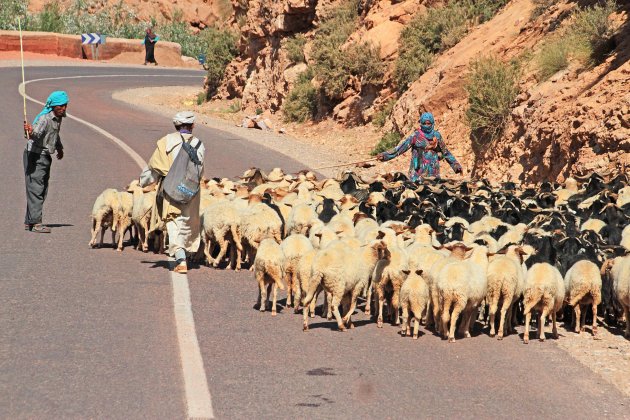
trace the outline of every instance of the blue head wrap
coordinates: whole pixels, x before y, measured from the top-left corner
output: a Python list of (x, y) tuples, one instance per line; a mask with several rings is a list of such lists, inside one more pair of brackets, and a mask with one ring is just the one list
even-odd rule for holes
[[(427, 139), (432, 139), (434, 135), (434, 118), (432, 114), (428, 112), (424, 112), (421, 116), (419, 120), (421, 130), (425, 135)], [(421, 123), (425, 122), (426, 121), (430, 121), (431, 125), (430, 126), (426, 126)]]
[(52, 111), (54, 106), (59, 106), (67, 104), (69, 99), (67, 93), (64, 91), (55, 91), (50, 94), (44, 107), (40, 113), (34, 118), (33, 124), (36, 124), (40, 117)]

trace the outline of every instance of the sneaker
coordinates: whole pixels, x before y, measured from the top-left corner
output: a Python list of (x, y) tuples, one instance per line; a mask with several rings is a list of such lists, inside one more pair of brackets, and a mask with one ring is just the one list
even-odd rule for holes
[(31, 229), (30, 231), (32, 232), (39, 233), (51, 233), (51, 232), (50, 228), (41, 224), (34, 224)]
[(185, 261), (177, 265), (173, 270), (173, 272), (181, 274), (186, 274), (187, 272), (187, 265)]

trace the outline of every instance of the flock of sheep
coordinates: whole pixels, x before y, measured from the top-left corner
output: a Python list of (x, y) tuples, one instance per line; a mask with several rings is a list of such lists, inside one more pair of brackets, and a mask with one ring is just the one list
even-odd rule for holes
[[(468, 338), (481, 309), (491, 333), (501, 339), (519, 323), (525, 324), (524, 343), (528, 343), (531, 312), (538, 314), (538, 339), (545, 340), (545, 322), (550, 316), (553, 336), (557, 337), (556, 315), (561, 314), (575, 325), (575, 332), (583, 332), (588, 314), (592, 321), (592, 335), (597, 338), (598, 314), (609, 327), (625, 321), (625, 335), (630, 338), (630, 187), (625, 172), (604, 177), (595, 173), (567, 179), (564, 185), (547, 182), (526, 189), (509, 182), (496, 187), (483, 180), (474, 182), (428, 179), (420, 183), (410, 182), (404, 174), (393, 172), (367, 181), (348, 171), (334, 179), (317, 180), (312, 172), (302, 171), (293, 177), (276, 168), (268, 174), (252, 167), (237, 181), (226, 179), (204, 180), (201, 192), (202, 245), (196, 257), (215, 267), (227, 262), (227, 266), (238, 271), (245, 262), (253, 272), (259, 287), (259, 310), (268, 310), (270, 295), (272, 316), (276, 314), (278, 289), (287, 290), (286, 306), (303, 312), (303, 330), (308, 331), (309, 315), (314, 318), (317, 296), (323, 292), (325, 303), (321, 314), (335, 320), (340, 331), (353, 327), (352, 318), (360, 298), (365, 299), (365, 314), (375, 313), (377, 326), (382, 327), (385, 318), (402, 327), (401, 334), (417, 337), (421, 321), (452, 342), (457, 334)], [(134, 227), (139, 250), (149, 251), (148, 219), (157, 192), (132, 182), (125, 192), (107, 189), (94, 202), (91, 246), (97, 246), (97, 235), (110, 227), (117, 249), (122, 250), (124, 233)], [(165, 234), (155, 236), (154, 249), (163, 252)]]

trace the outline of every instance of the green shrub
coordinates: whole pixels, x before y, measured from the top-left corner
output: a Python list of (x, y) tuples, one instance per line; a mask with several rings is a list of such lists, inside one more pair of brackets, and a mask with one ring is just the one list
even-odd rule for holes
[(287, 38), (285, 42), (285, 46), (287, 51), (287, 56), (289, 60), (293, 63), (300, 63), (305, 62), (304, 49), (306, 42), (306, 37), (302, 34), (295, 35), (297, 36)]
[(386, 151), (396, 146), (400, 141), (402, 137), (399, 133), (395, 132), (391, 132), (384, 134), (375, 147), (371, 150), (370, 154), (373, 156)]
[(384, 106), (380, 110), (375, 113), (371, 123), (379, 127), (383, 127), (387, 119), (390, 115), (396, 102), (393, 98), (384, 104)]
[(241, 111), (242, 109), (242, 103), (240, 99), (236, 99), (230, 104), (227, 111), (230, 113), (236, 113)]
[(538, 76), (539, 80), (545, 80), (547, 79), (559, 71), (568, 67), (569, 61), (570, 43), (564, 38), (559, 37), (545, 44), (542, 48), (538, 56)]
[(207, 97), (206, 92), (199, 92), (196, 99), (197, 105), (202, 105), (207, 99)]
[(484, 57), (472, 63), (466, 87), (469, 97), (469, 107), (466, 116), (473, 133), (473, 144), (478, 149), (488, 144), (500, 134), (511, 111), (511, 106), (518, 92), (518, 81), (520, 74), (519, 68), (514, 63), (504, 63), (495, 57)]
[(28, 12), (28, 0), (0, 0), (0, 30), (18, 30), (18, 23), (17, 18), (20, 17), (22, 30), (31, 30), (30, 26), (31, 24), (31, 17)]
[(311, 82), (313, 76), (313, 72), (310, 68), (299, 75), (298, 79), (285, 100), (283, 106), (284, 120), (291, 122), (304, 122), (313, 118), (317, 111), (317, 104), (318, 98), (317, 91)]
[(539, 17), (546, 11), (555, 3), (558, 1), (556, 0), (534, 0), (533, 2), (535, 6), (531, 13), (530, 17), (530, 21), (533, 20), (537, 19)]
[(595, 64), (601, 62), (614, 48), (614, 43), (613, 39), (614, 27), (608, 18), (610, 14), (614, 12), (616, 8), (616, 3), (612, 0), (607, 0), (603, 5), (597, 4), (592, 7), (583, 9), (576, 13), (575, 20), (571, 26), (569, 33), (569, 37), (574, 48), (576, 56), (583, 58), (591, 64)]
[(435, 55), (455, 45), (464, 37), (471, 26), (489, 20), (508, 0), (463, 0), (461, 1), (450, 1), (445, 6), (428, 9), (427, 13), (416, 17), (402, 31), (399, 40), (399, 56), (396, 62), (394, 73), (394, 81), (399, 92), (403, 92), (426, 71), (431, 64)]
[(38, 16), (38, 28), (40, 31), (51, 32), (63, 32), (64, 27), (65, 27), (61, 10), (58, 3), (46, 3), (42, 11)]
[(207, 85), (208, 97), (214, 96), (223, 79), (225, 70), (228, 64), (236, 57), (237, 53), (236, 37), (230, 32), (212, 28), (208, 28), (202, 32), (207, 44), (206, 60), (206, 64), (208, 68), (207, 79)]
[(615, 1), (608, 0), (604, 4), (578, 10), (575, 15), (573, 21), (566, 30), (552, 38), (549, 42), (544, 45), (538, 55), (538, 75), (540, 80), (545, 80), (557, 72), (568, 67), (571, 57), (587, 65), (593, 65), (602, 61), (614, 48), (613, 27), (608, 18), (615, 9)]

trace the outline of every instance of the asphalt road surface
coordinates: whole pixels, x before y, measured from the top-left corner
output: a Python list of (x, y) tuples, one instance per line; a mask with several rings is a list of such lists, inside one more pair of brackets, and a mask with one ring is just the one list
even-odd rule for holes
[[(44, 210), (44, 222), (53, 226), (51, 235), (39, 235), (23, 231), (25, 198), (22, 171), (22, 99), (18, 92), (20, 68), (2, 68), (0, 74), (3, 91), (0, 118), (0, 195), (2, 202), (0, 226), (0, 418), (186, 418), (191, 412), (185, 384), (173, 303), (173, 286), (165, 255), (144, 254), (128, 248), (121, 254), (109, 248), (89, 250), (91, 207), (96, 196), (107, 187), (121, 189), (139, 174), (139, 166), (125, 151), (91, 128), (69, 118), (62, 125), (65, 159), (53, 162), (50, 190)], [(378, 328), (360, 312), (356, 317), (357, 329), (343, 333), (333, 331), (334, 324), (319, 317), (311, 321), (311, 332), (302, 333), (301, 316), (282, 309), (276, 318), (253, 309), (258, 292), (252, 274), (198, 267), (189, 271), (190, 294), (200, 354), (216, 418), (437, 418), (630, 417), (630, 400), (549, 341), (525, 346), (517, 335), (499, 342), (484, 333), (451, 345), (427, 332), (417, 341), (401, 338), (396, 327)], [(28, 69), (27, 79), (66, 77), (27, 84), (28, 95), (43, 102), (51, 90), (66, 89), (71, 97), (68, 112), (103, 129), (122, 140), (146, 160), (154, 148), (155, 141), (173, 128), (168, 119), (131, 108), (110, 98), (114, 90), (147, 86), (201, 85), (203, 73), (165, 69), (40, 67)], [(278, 165), (293, 172), (303, 165), (280, 154), (225, 133), (198, 127), (194, 133), (206, 143), (206, 175), (235, 177), (252, 165), (269, 169)], [(27, 109), (30, 120), (42, 107), (30, 102)]]

